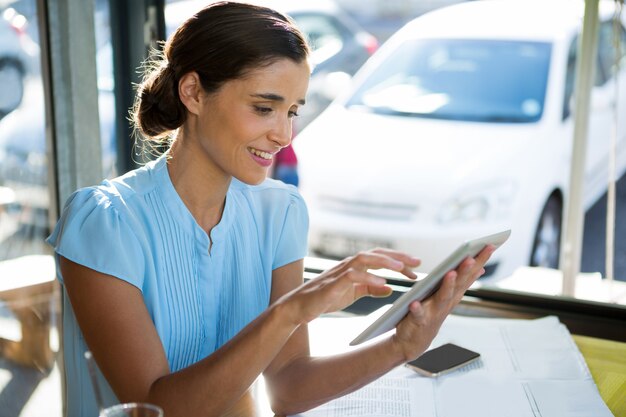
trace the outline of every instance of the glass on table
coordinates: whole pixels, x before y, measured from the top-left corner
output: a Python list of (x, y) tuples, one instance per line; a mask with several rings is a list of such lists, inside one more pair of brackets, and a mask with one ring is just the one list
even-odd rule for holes
[(100, 417), (164, 417), (163, 410), (158, 406), (146, 403), (125, 403), (112, 406), (101, 410), (99, 416)]

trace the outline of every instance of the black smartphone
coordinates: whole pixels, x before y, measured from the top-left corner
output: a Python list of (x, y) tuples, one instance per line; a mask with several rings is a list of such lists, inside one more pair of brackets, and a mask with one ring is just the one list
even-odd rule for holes
[(414, 360), (407, 363), (406, 366), (415, 371), (423, 375), (433, 377), (441, 375), (459, 368), (472, 362), (480, 358), (480, 354), (452, 343), (448, 343), (425, 352), (421, 356)]

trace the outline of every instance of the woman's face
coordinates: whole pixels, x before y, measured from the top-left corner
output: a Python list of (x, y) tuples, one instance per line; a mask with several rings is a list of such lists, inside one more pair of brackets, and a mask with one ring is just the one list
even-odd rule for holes
[(232, 176), (247, 184), (258, 184), (264, 180), (277, 152), (291, 143), (293, 118), (304, 103), (310, 75), (310, 69), (307, 62), (296, 63), (288, 59), (281, 59), (270, 65), (249, 73), (243, 78), (226, 82), (217, 92), (203, 97), (201, 101), (201, 109), (195, 122), (197, 126), (193, 129), (196, 134), (197, 143), (218, 172), (226, 176)]

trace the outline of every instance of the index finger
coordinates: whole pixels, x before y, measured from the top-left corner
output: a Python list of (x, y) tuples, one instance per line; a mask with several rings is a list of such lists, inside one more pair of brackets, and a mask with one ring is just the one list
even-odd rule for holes
[(413, 279), (418, 276), (402, 261), (405, 260), (411, 265), (415, 264), (415, 259), (405, 254), (398, 256), (400, 253), (392, 251), (391, 253), (384, 251), (374, 250), (360, 253), (353, 258), (349, 264), (352, 267), (361, 271), (385, 269), (401, 273), (407, 277)]
[(421, 260), (404, 252), (383, 248), (376, 248), (371, 252), (385, 255), (397, 260), (402, 261), (405, 267), (400, 271), (398, 271), (407, 277), (413, 279), (418, 278), (413, 269), (421, 265)]

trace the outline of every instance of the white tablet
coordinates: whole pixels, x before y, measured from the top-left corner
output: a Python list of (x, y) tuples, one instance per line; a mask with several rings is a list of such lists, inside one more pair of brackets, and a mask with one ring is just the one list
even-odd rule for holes
[(350, 345), (356, 345), (371, 339), (384, 333), (394, 328), (401, 319), (405, 317), (409, 310), (409, 305), (416, 300), (423, 300), (433, 293), (439, 286), (443, 278), (448, 271), (456, 269), (461, 262), (468, 257), (474, 257), (489, 244), (493, 245), (497, 248), (503, 244), (508, 238), (511, 232), (509, 229), (498, 233), (467, 241), (461, 245), (442, 262), (437, 266), (424, 278), (416, 282), (409, 290), (396, 300), (388, 310), (352, 341)]

